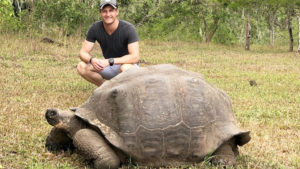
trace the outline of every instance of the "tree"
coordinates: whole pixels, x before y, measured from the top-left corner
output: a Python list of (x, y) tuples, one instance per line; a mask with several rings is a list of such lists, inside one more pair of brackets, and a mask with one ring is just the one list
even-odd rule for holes
[(297, 13), (298, 27), (298, 47), (297, 52), (300, 53), (300, 10), (299, 8)]
[(289, 46), (289, 51), (292, 52), (293, 52), (294, 41), (292, 29), (291, 23), (293, 12), (294, 14), (294, 9), (288, 8), (286, 9), (287, 21), (287, 27), (289, 35), (289, 43), (290, 41)]
[(6, 31), (4, 32), (11, 31), (17, 31), (23, 28), (24, 25), (19, 21), (17, 17), (15, 17), (13, 7), (10, 1), (11, 0), (1, 0), (0, 3), (0, 31)]
[(295, 12), (297, 17), (298, 23), (298, 45), (297, 52), (300, 53), (300, 0), (297, 0), (295, 4)]
[(280, 1), (282, 0), (264, 0), (262, 5), (263, 7), (263, 11), (264, 15), (266, 18), (267, 23), (269, 31), (270, 43), (270, 45), (274, 46), (275, 36), (275, 22), (277, 18), (277, 12), (281, 4)]
[(245, 30), (246, 34), (245, 49), (246, 50), (250, 50), (251, 31), (250, 16), (250, 15), (248, 12), (247, 15), (246, 28), (245, 26), (246, 32)]
[[(296, 2), (295, 0), (269, 0), (267, 1), (266, 2), (267, 10), (269, 14), (268, 17), (268, 23), (270, 31), (270, 41), (271, 45), (274, 45), (274, 41), (275, 31), (274, 27), (275, 25), (280, 27), (281, 30), (286, 29), (286, 27), (289, 35), (289, 51), (292, 52), (293, 50), (294, 43), (293, 32), (291, 23), (292, 21), (292, 17), (295, 16), (295, 12)], [(282, 22), (281, 24), (278, 20), (279, 15), (283, 16)], [(277, 12), (281, 10), (281, 9), (285, 12), (282, 13)], [(271, 8), (272, 10), (269, 9)]]
[(251, 38), (251, 13), (254, 11), (252, 10), (257, 8), (256, 7), (260, 6), (259, 0), (238, 0), (234, 1), (224, 0), (219, 0), (227, 3), (228, 3), (230, 8), (233, 10), (238, 11), (241, 9), (242, 9), (245, 14), (246, 12), (246, 16), (245, 37), (245, 50), (250, 50)]
[(94, 21), (90, 21), (96, 17), (93, 16), (98, 15), (98, 8), (100, 7), (89, 0), (81, 1), (83, 0), (54, 0), (48, 1), (44, 0), (35, 1), (35, 6), (34, 17), (36, 21), (39, 21), (40, 27), (45, 30), (46, 25), (50, 27), (54, 27), (55, 26), (59, 27), (64, 35), (70, 35), (78, 30), (82, 29), (80, 25), (83, 23), (89, 22), (89, 24), (83, 24), (89, 26)]
[[(275, 36), (278, 42), (289, 38), (289, 50), (292, 51), (294, 40), (293, 33), (296, 29), (295, 20), (295, 16), (300, 17), (298, 12), (300, 4), (300, 0), (200, 0), (119, 0), (120, 18), (128, 21), (136, 25), (141, 38), (177, 40), (193, 40), (207, 42), (214, 42), (228, 44), (243, 43), (246, 50), (250, 50), (251, 43), (266, 43), (275, 44)], [(0, 0), (0, 30), (21, 30), (25, 27), (28, 30), (45, 30), (45, 32), (58, 32), (64, 35), (85, 33), (93, 22), (100, 19), (98, 14), (99, 6), (99, 1), (89, 0)], [(32, 3), (31, 12), (23, 7), (26, 2)], [(288, 36), (282, 36), (283, 31), (288, 31)], [(300, 29), (300, 18), (299, 19), (299, 31)], [(299, 42), (299, 53), (300, 51), (300, 40)]]
[(204, 41), (207, 43), (211, 42), (212, 39), (216, 32), (219, 27), (219, 23), (225, 20), (226, 13), (223, 7), (219, 4), (215, 2), (216, 3), (213, 3), (203, 4), (201, 10), (200, 8), (201, 14), (201, 18), (203, 22), (204, 36)]

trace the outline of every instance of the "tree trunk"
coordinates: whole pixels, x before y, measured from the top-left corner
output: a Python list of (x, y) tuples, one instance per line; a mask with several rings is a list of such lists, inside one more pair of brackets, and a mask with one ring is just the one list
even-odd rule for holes
[(204, 32), (204, 41), (207, 43), (209, 43), (212, 39), (214, 35), (218, 28), (218, 23), (220, 18), (219, 17), (215, 17), (214, 20), (214, 22), (211, 27), (212, 27), (212, 30), (211, 31), (207, 29), (211, 26), (208, 26), (206, 20), (204, 13), (202, 13), (202, 17), (201, 15), (203, 21), (204, 27), (203, 34)]
[(13, 0), (12, 5), (13, 5), (14, 15), (17, 17), (19, 17), (19, 13), (20, 13), (22, 9), (21, 10), (21, 5), (19, 1), (17, 0)]
[(251, 32), (250, 16), (250, 14), (247, 14), (246, 25), (246, 39), (245, 46), (245, 50), (250, 50), (250, 46)]
[(214, 27), (212, 31), (210, 33), (206, 39), (206, 42), (209, 43), (212, 39), (214, 35), (218, 28), (219, 17), (218, 19), (218, 17), (214, 19)]
[(269, 11), (267, 13), (268, 26), (270, 39), (270, 45), (273, 46), (274, 46), (275, 36), (275, 22), (277, 17), (276, 14), (278, 7), (276, 6), (269, 6)]
[(270, 31), (270, 42), (271, 46), (274, 46), (275, 32), (274, 25), (271, 25), (270, 28), (269, 33)]
[(46, 29), (46, 23), (45, 25), (46, 19), (46, 17), (43, 13), (43, 15), (42, 19), (43, 17), (41, 25), (42, 33), (44, 36)]
[(288, 13), (287, 18), (287, 23), (290, 40), (290, 43), (289, 52), (293, 52), (293, 42), (294, 42), (292, 30), (291, 23), (291, 17), (290, 13)]
[(203, 35), (204, 39), (203, 38), (204, 42), (207, 42), (207, 25), (206, 20), (203, 12), (202, 14), (202, 18), (204, 25), (204, 37)]
[(274, 17), (275, 13), (271, 13), (273, 14), (270, 14), (268, 18), (268, 22), (269, 26), (268, 25), (269, 29), (270, 43), (271, 46), (274, 46), (275, 32), (275, 26), (274, 28), (275, 15)]
[(297, 52), (300, 53), (300, 9), (297, 16), (298, 22), (298, 33), (299, 31), (298, 36), (298, 48)]

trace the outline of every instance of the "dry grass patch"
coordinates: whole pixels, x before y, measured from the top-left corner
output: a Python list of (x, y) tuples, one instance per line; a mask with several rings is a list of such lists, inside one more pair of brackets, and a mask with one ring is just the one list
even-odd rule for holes
[[(154, 64), (169, 63), (174, 64), (185, 69), (201, 73), (207, 81), (224, 90), (230, 95), (237, 118), (242, 127), (251, 130), (252, 139), (250, 143), (241, 148), (241, 155), (238, 160), (238, 165), (233, 168), (300, 168), (300, 120), (300, 55), (293, 53), (286, 53), (281, 49), (276, 49), (253, 47), (253, 51), (247, 52), (240, 47), (205, 44), (194, 42), (175, 42), (141, 41), (141, 58), (144, 62), (140, 66), (146, 66)], [(91, 94), (95, 87), (81, 79), (77, 74), (75, 67), (79, 60), (77, 56), (83, 40), (79, 38), (57, 39), (53, 40), (64, 44), (63, 46), (40, 42), (42, 38), (36, 38), (29, 35), (0, 35), (1, 42), (0, 47), (0, 91), (0, 168), (85, 168), (88, 164), (76, 154), (64, 153), (53, 156), (45, 150), (44, 145), (46, 137), (51, 128), (44, 119), (44, 113), (47, 108), (54, 107), (64, 109), (82, 104)], [(180, 168), (215, 168), (207, 163), (203, 163), (195, 166), (183, 166)], [(93, 56), (101, 56), (98, 44), (93, 52)], [(249, 80), (257, 81), (257, 86), (249, 86)]]

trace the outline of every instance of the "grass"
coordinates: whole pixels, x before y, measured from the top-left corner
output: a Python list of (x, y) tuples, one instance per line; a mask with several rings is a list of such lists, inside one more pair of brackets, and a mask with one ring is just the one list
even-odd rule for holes
[[(241, 154), (238, 158), (238, 164), (233, 168), (300, 168), (300, 71), (300, 54), (286, 52), (287, 47), (283, 46), (273, 47), (253, 46), (251, 51), (244, 51), (242, 47), (236, 46), (225, 46), (210, 44), (204, 44), (196, 42), (163, 42), (146, 40), (141, 42), (140, 48), (141, 58), (144, 62), (141, 66), (165, 63), (170, 63), (185, 69), (201, 73), (207, 81), (224, 90), (230, 95), (236, 116), (241, 127), (251, 131), (252, 140), (240, 149)], [(62, 168), (66, 169), (81, 168), (89, 168), (88, 164), (80, 156), (66, 152), (55, 155), (48, 153), (44, 147), (46, 137), (51, 128), (47, 123), (44, 117), (45, 109), (53, 107), (64, 109), (82, 104), (90, 95), (96, 87), (86, 82), (77, 75), (75, 67), (79, 60), (77, 56), (82, 43), (83, 39), (73, 37), (55, 40), (66, 44), (62, 46), (40, 42), (43, 37), (31, 37), (31, 35), (13, 35), (0, 35), (0, 159), (0, 168)], [(180, 168), (215, 168), (206, 162), (193, 166), (183, 166)], [(93, 56), (100, 56), (100, 49), (98, 44), (93, 52)], [(249, 80), (257, 81), (257, 86), (249, 86)]]

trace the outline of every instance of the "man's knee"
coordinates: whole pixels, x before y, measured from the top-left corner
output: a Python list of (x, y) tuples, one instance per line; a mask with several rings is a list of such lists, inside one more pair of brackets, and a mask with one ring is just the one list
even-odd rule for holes
[(135, 67), (135, 65), (131, 64), (122, 64), (122, 66), (120, 68), (120, 72), (123, 72), (133, 67)]
[(77, 66), (77, 70), (78, 74), (83, 75), (85, 75), (87, 72), (86, 68), (87, 70), (87, 64), (84, 62), (79, 62), (79, 64)]

